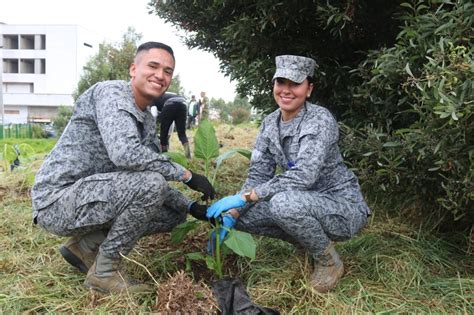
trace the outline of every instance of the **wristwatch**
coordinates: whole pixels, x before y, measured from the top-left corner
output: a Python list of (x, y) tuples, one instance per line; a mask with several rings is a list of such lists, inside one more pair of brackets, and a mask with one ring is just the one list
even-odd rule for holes
[(251, 194), (253, 190), (254, 189), (249, 189), (248, 191), (244, 192), (243, 196), (244, 196), (246, 202), (249, 203), (254, 201), (251, 198)]

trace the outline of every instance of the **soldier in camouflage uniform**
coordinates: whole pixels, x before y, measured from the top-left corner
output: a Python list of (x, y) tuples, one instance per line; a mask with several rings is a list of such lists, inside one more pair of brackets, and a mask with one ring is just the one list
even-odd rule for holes
[(146, 235), (171, 231), (177, 224), (184, 221), (189, 210), (193, 213), (199, 212), (204, 215), (206, 207), (192, 202), (179, 192), (168, 185), (167, 181), (182, 181), (192, 189), (202, 192), (205, 198), (214, 198), (214, 189), (204, 176), (193, 173), (163, 156), (158, 149), (155, 120), (149, 109), (152, 100), (163, 94), (170, 85), (175, 64), (173, 52), (169, 46), (156, 42), (148, 42), (139, 46), (135, 59), (130, 68), (131, 81), (106, 81), (95, 84), (79, 97), (70, 121), (56, 145), (38, 172), (32, 189), (33, 221), (46, 230), (57, 235), (73, 237), (59, 250), (65, 259), (87, 275), (84, 286), (104, 292), (142, 291), (150, 288), (131, 279), (119, 267), (122, 255), (127, 255), (139, 239)]
[[(224, 212), (222, 219), (224, 227), (237, 229), (255, 234), (273, 237), (288, 241), (308, 251), (314, 259), (314, 271), (311, 277), (311, 283), (318, 292), (326, 292), (336, 285), (343, 273), (343, 263), (331, 242), (348, 240), (362, 229), (371, 213), (361, 193), (357, 178), (344, 164), (338, 146), (338, 124), (328, 110), (318, 105), (306, 101), (313, 89), (313, 75), (316, 64), (313, 59), (299, 56), (284, 55), (276, 57), (277, 70), (273, 78), (273, 94), (279, 108), (264, 119), (252, 153), (249, 173), (240, 193), (223, 198), (207, 209), (207, 216), (217, 218)], [(277, 168), (282, 171), (276, 175)], [(221, 237), (226, 234), (224, 229)]]

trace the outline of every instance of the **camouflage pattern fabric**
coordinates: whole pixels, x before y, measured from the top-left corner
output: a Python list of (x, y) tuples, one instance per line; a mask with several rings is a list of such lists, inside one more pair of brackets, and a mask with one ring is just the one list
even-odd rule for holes
[(81, 236), (97, 230), (108, 230), (107, 237), (100, 247), (100, 252), (106, 256), (118, 258), (120, 252), (125, 255), (129, 253), (140, 237), (157, 233), (168, 232), (186, 219), (188, 200), (180, 192), (169, 187), (164, 177), (155, 172), (145, 171), (141, 172), (121, 172), (97, 174), (81, 179), (66, 189), (59, 199), (49, 206), (38, 212), (37, 221), (40, 226), (53, 234), (65, 236)]
[(183, 195), (170, 189), (166, 181), (180, 181), (184, 175), (185, 169), (159, 153), (155, 121), (149, 110), (142, 111), (136, 106), (130, 82), (122, 81), (104, 81), (96, 84), (81, 95), (76, 104), (74, 112), (64, 132), (36, 175), (35, 183), (32, 189), (33, 217), (50, 232), (60, 235), (72, 235), (86, 233), (88, 229), (95, 229), (105, 225), (111, 229), (102, 249), (110, 255), (116, 248), (127, 252), (140, 234), (156, 231), (168, 230), (182, 220), (188, 201)]
[(316, 64), (315, 60), (311, 58), (301, 56), (289, 55), (283, 55), (275, 57), (276, 71), (272, 79), (281, 78), (285, 78), (297, 83), (301, 83), (308, 77), (313, 77)]
[[(300, 244), (315, 256), (322, 253), (331, 240), (338, 241), (348, 239), (354, 235), (366, 224), (367, 216), (371, 213), (361, 193), (357, 178), (344, 164), (337, 144), (339, 135), (337, 122), (326, 108), (307, 102), (298, 114), (291, 122), (291, 126), (286, 126), (282, 134), (280, 109), (265, 118), (253, 149), (248, 177), (242, 188), (242, 192), (253, 187), (260, 200), (240, 209), (241, 215), (236, 225), (236, 229), (278, 238)], [(276, 176), (277, 168), (281, 170)]]

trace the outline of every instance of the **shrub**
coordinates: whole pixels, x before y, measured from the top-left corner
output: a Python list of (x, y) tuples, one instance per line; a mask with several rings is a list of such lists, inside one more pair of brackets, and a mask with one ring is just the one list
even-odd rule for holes
[(472, 120), (474, 79), (473, 46), (474, 6), (468, 1), (458, 1), (452, 4), (432, 1), (419, 1), (412, 5), (405, 3), (406, 13), (400, 17), (405, 24), (398, 36), (396, 46), (371, 52), (368, 57), (354, 72), (354, 79), (364, 81), (356, 90), (354, 115), (361, 115), (355, 112), (362, 108), (367, 114), (364, 126), (353, 129), (346, 127), (346, 138), (342, 141), (351, 164), (364, 171), (362, 176), (373, 189), (402, 194), (406, 199), (415, 200), (424, 208), (446, 215), (446, 219), (473, 223), (473, 215), (468, 213), (473, 209), (474, 187), (472, 179), (474, 172), (474, 137)]
[(44, 129), (43, 129), (42, 125), (38, 124), (32, 124), (32, 138), (47, 138), (48, 136)]
[(69, 121), (71, 117), (73, 112), (73, 108), (72, 107), (64, 106), (60, 106), (58, 110), (58, 114), (54, 120), (53, 125), (56, 130), (59, 138)]
[(232, 123), (235, 125), (242, 123), (247, 122), (250, 120), (250, 112), (248, 109), (244, 108), (237, 108), (233, 110), (232, 109), (231, 115), (232, 119)]

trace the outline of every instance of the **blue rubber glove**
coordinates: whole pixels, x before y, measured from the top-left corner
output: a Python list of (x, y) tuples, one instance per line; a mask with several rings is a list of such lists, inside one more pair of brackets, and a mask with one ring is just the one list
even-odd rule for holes
[(247, 202), (241, 198), (243, 197), (239, 194), (235, 194), (237, 195), (229, 196), (225, 197), (219, 200), (207, 209), (207, 214), (205, 215), (209, 218), (215, 217), (213, 218), (215, 218), (219, 217), (221, 213), (229, 210), (233, 208), (238, 208), (244, 206)]
[[(235, 226), (236, 220), (233, 216), (229, 214), (225, 214), (222, 218), (222, 224), (220, 228), (219, 229), (219, 234), (220, 244), (222, 244), (230, 229), (231, 229)], [(216, 248), (216, 237), (215, 232), (212, 232), (211, 237), (211, 238), (208, 242), (208, 247), (207, 249), (209, 253), (213, 253), (215, 248)]]

